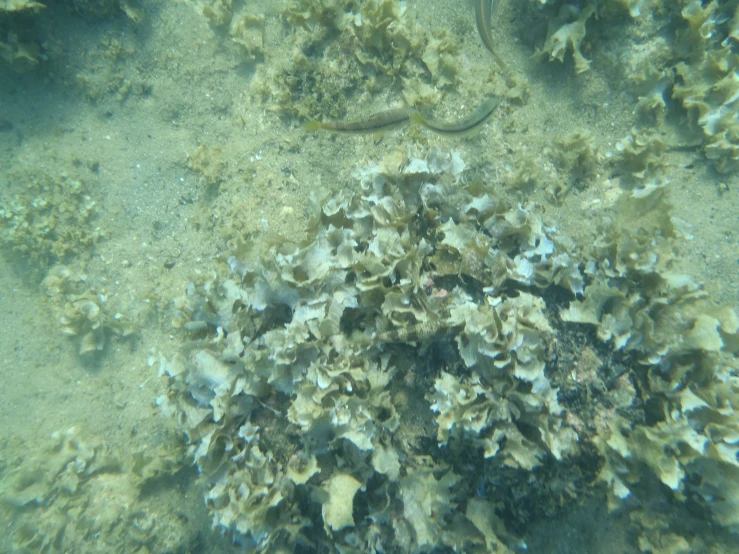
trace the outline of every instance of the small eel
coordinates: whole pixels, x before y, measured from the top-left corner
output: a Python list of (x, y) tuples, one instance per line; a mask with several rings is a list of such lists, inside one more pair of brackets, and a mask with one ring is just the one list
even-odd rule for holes
[(475, 0), (475, 11), (477, 28), (480, 36), (485, 46), (492, 54), (498, 63), (504, 70), (508, 70), (507, 66), (495, 50), (491, 35), (491, 29), (490, 24), (492, 16), (492, 11), (495, 0)]
[(311, 121), (303, 125), (303, 129), (307, 131), (324, 130), (342, 133), (377, 133), (406, 124), (411, 120), (424, 126), (436, 133), (450, 135), (464, 134), (473, 130), (485, 122), (499, 104), (499, 99), (495, 97), (490, 97), (479, 106), (457, 121), (451, 122), (439, 121), (423, 115), (418, 111), (407, 108), (397, 108), (383, 111), (345, 122), (329, 122)]
[[(380, 133), (407, 124), (411, 119), (437, 133), (450, 135), (467, 133), (480, 125), (492, 114), (499, 102), (497, 98), (491, 97), (474, 110), (458, 121), (451, 123), (439, 121), (426, 117), (417, 111), (407, 108), (394, 108), (347, 121), (332, 122), (310, 121), (302, 125), (305, 131), (325, 130), (330, 132), (359, 134), (366, 133)], [(484, 44), (494, 57), (497, 63), (507, 72), (508, 67), (496, 51), (493, 45), (490, 26), (495, 0), (474, 0), (477, 29)]]
[(377, 133), (397, 127), (406, 124), (409, 120), (411, 111), (407, 108), (396, 108), (375, 113), (349, 121), (331, 122), (310, 121), (303, 126), (304, 130), (308, 131), (323, 130), (342, 133)]
[(462, 134), (472, 131), (486, 121), (500, 103), (498, 97), (490, 97), (479, 106), (457, 121), (451, 122), (438, 121), (424, 116), (418, 112), (412, 113), (410, 117), (413, 121), (420, 124), (437, 133), (449, 135)]

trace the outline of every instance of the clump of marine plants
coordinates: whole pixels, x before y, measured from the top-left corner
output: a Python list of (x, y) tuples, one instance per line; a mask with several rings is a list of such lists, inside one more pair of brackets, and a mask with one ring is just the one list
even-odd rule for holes
[(9, 173), (0, 192), (0, 228), (3, 232), (0, 244), (9, 251), (14, 251), (32, 263), (41, 266), (57, 261), (65, 260), (88, 251), (104, 233), (92, 222), (96, 202), (91, 197), (89, 184), (64, 172), (52, 175), (40, 170), (17, 170)]
[(707, 522), (731, 527), (739, 492), (734, 485), (737, 467), (734, 371), (729, 354), (739, 345), (739, 320), (731, 310), (713, 306), (701, 286), (668, 270), (676, 234), (663, 185), (651, 184), (626, 194), (593, 248), (584, 251), (545, 223), (535, 205), (505, 205), (487, 184), (462, 184), (463, 162), (459, 155), (434, 151), (396, 167), (374, 166), (357, 169), (358, 190), (342, 192), (318, 204), (305, 240), (251, 238), (224, 257), (224, 274), (199, 275), (176, 302), (175, 322), (190, 338), (182, 351), (159, 364), (170, 385), (158, 402), (187, 438), (189, 455), (200, 471), (214, 524), (254, 551), (425, 552), (442, 546), (465, 552), (505, 552), (537, 517), (553, 517), (573, 503), (610, 489), (613, 498), (647, 504), (636, 484), (651, 479), (663, 482), (668, 500), (679, 505), (687, 496), (707, 509)]
[[(736, 2), (688, 0), (666, 4), (655, 0), (610, 0), (575, 3), (564, 0), (529, 0), (538, 7), (534, 12), (538, 21), (547, 25), (547, 32), (535, 57), (563, 62), (571, 54), (576, 74), (590, 69), (590, 61), (582, 51), (592, 47), (602, 59), (611, 55), (611, 66), (623, 72), (623, 76), (637, 100), (635, 109), (650, 122), (661, 126), (671, 105), (681, 105), (690, 118), (692, 130), (702, 137), (702, 150), (715, 169), (722, 173), (729, 173), (739, 168), (739, 119), (736, 114), (739, 97), (739, 54), (739, 17)], [(606, 43), (612, 33), (619, 38), (618, 42)]]
[(352, 0), (328, 0), (320, 2), (295, 0), (288, 3), (282, 13), (285, 29), (295, 47), (286, 55), (281, 51), (274, 55), (268, 49), (265, 56), (273, 58), (259, 70), (252, 90), (273, 109), (281, 113), (302, 118), (340, 119), (352, 111), (352, 105), (363, 102), (359, 94), (402, 93), (409, 104), (426, 105), (437, 102), (443, 89), (453, 89), (458, 81), (459, 65), (455, 55), (460, 51), (457, 42), (448, 32), (439, 31), (432, 34), (418, 24), (405, 3), (394, 0), (369, 0), (363, 3)]
[(56, 265), (49, 272), (42, 283), (57, 317), (63, 334), (78, 339), (80, 356), (102, 351), (112, 336), (126, 337), (135, 333), (137, 328), (130, 318), (115, 310), (111, 302), (105, 289), (96, 287), (85, 274), (62, 265)]
[(739, 97), (739, 56), (736, 51), (739, 44), (739, 13), (735, 2), (720, 3), (713, 1), (705, 4), (698, 1), (687, 2), (680, 13), (689, 26), (679, 36), (686, 51), (685, 59), (675, 66), (677, 77), (673, 94), (692, 115), (703, 131), (705, 154), (719, 172), (731, 172), (739, 169), (739, 119), (737, 115), (737, 101)]
[(181, 466), (182, 450), (178, 442), (167, 440), (156, 446), (130, 453), (122, 452), (84, 435), (79, 428), (74, 427), (27, 445), (27, 453), (17, 459), (4, 459), (0, 472), (0, 512), (5, 523), (1, 544), (4, 552), (40, 553), (83, 552), (91, 554), (106, 553), (188, 552), (198, 543), (197, 528), (188, 523), (187, 518), (160, 497), (156, 486), (158, 479), (169, 479)]

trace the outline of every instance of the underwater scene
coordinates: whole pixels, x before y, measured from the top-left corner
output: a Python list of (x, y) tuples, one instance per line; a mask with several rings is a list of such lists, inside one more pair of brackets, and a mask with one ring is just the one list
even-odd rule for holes
[(0, 553), (162, 554), (253, 553), (674, 554), (739, 553), (739, 0), (0, 0)]

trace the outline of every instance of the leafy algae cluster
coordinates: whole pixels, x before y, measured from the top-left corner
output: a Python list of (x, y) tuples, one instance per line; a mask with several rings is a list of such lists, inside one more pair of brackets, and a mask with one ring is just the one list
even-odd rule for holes
[(4, 189), (0, 194), (0, 226), (3, 230), (2, 246), (16, 252), (33, 263), (44, 264), (78, 255), (89, 249), (102, 235), (100, 229), (92, 224), (95, 202), (90, 195), (90, 187), (84, 180), (75, 178), (63, 171), (56, 176), (41, 170), (12, 171), (3, 183)]
[(136, 332), (130, 316), (121, 314), (129, 309), (119, 306), (117, 311), (109, 301), (105, 288), (93, 283), (83, 271), (67, 267), (83, 267), (98, 241), (105, 237), (105, 233), (95, 222), (95, 202), (89, 182), (63, 171), (57, 175), (38, 169), (26, 170), (11, 170), (3, 183), (4, 189), (0, 194), (0, 245), (11, 260), (14, 254), (27, 261), (35, 274), (44, 276), (42, 284), (49, 299), (50, 307), (60, 325), (61, 333), (78, 339), (79, 354), (88, 354), (102, 351), (110, 335), (128, 336)]
[[(430, 551), (443, 545), (464, 552), (507, 552), (532, 517), (554, 514), (568, 504), (608, 487), (614, 502), (629, 499), (647, 546), (658, 527), (682, 545), (689, 541), (666, 515), (657, 524), (642, 507), (650, 502), (636, 485), (658, 478), (670, 503), (699, 502), (714, 522), (734, 530), (737, 500), (736, 363), (732, 355), (739, 346), (739, 320), (731, 309), (716, 307), (699, 284), (669, 271), (673, 244), (678, 238), (663, 185), (650, 183), (624, 197), (616, 207), (617, 215), (589, 252), (581, 252), (544, 222), (534, 205), (504, 205), (487, 185), (460, 185), (464, 163), (458, 155), (433, 150), (425, 157), (357, 169), (358, 191), (336, 194), (318, 206), (308, 238), (297, 243), (282, 237), (249, 240), (226, 258), (229, 276), (202, 275), (177, 302), (176, 323), (191, 335), (185, 351), (159, 363), (170, 389), (157, 402), (187, 437), (189, 455), (200, 470), (214, 524), (254, 551), (273, 552), (312, 548), (349, 552)], [(564, 353), (576, 331), (592, 329), (590, 343), (570, 366)]]
[(124, 13), (134, 23), (142, 22), (145, 13), (134, 0), (65, 0), (54, 3), (44, 3), (33, 0), (3, 0), (0, 5), (0, 68), (7, 67), (18, 73), (24, 73), (36, 69), (41, 62), (49, 59), (50, 50), (54, 56), (53, 48), (47, 49), (46, 43), (52, 35), (52, 28), (59, 30), (60, 9), (94, 20), (114, 19)]
[(673, 96), (682, 102), (683, 106), (695, 115), (698, 125), (703, 129), (705, 154), (720, 172), (736, 171), (739, 166), (739, 118), (737, 114), (737, 102), (739, 95), (739, 6), (736, 1), (719, 3), (714, 0), (704, 6), (701, 2), (693, 1), (685, 4), (680, 14), (688, 22), (688, 28), (682, 35), (693, 47), (685, 60), (680, 61), (675, 67), (677, 75)]
[(264, 15), (252, 12), (251, 6), (234, 5), (233, 0), (217, 0), (203, 3), (200, 10), (215, 31), (227, 32), (233, 42), (238, 45), (245, 58), (252, 61), (264, 59), (264, 45), (265, 20)]
[(642, 396), (650, 404), (640, 425), (617, 415), (595, 440), (606, 461), (601, 475), (610, 485), (614, 501), (630, 497), (647, 467), (680, 498), (691, 497), (698, 500), (717, 522), (734, 532), (738, 529), (736, 480), (739, 463), (736, 437), (739, 421), (736, 411), (738, 399), (736, 354), (739, 349), (739, 319), (733, 310), (715, 305), (704, 288), (689, 277), (671, 272), (669, 242), (678, 235), (669, 217), (656, 217), (656, 213), (667, 214), (664, 186), (651, 184), (620, 202), (621, 221), (613, 225), (595, 245), (593, 254), (599, 261), (591, 284), (585, 288), (585, 300), (572, 302), (562, 314), (563, 320), (594, 325), (599, 339), (611, 343), (615, 349), (628, 354), (634, 365), (634, 377)]
[(96, 288), (85, 274), (62, 265), (55, 265), (41, 282), (52, 304), (52, 308), (56, 313), (63, 334), (79, 339), (79, 354), (83, 355), (102, 351), (111, 335), (127, 337), (136, 331), (136, 327), (129, 317), (125, 316), (110, 306), (105, 288)]
[(276, 58), (260, 70), (254, 85), (254, 92), (280, 112), (304, 118), (341, 118), (346, 115), (352, 99), (356, 99), (358, 93), (376, 93), (389, 90), (400, 91), (409, 105), (429, 105), (439, 100), (441, 89), (448, 89), (457, 83), (458, 65), (454, 56), (460, 49), (447, 32), (440, 30), (431, 35), (410, 16), (405, 4), (396, 0), (372, 0), (365, 2), (350, 0), (327, 0), (320, 2), (298, 0), (288, 4), (282, 15), (295, 47), (287, 58)]
[(80, 429), (74, 427), (54, 434), (47, 440), (35, 445), (34, 455), (17, 460), (5, 460), (0, 472), (0, 510), (6, 523), (3, 538), (8, 552), (39, 553), (78, 552), (86, 554), (120, 552), (143, 554), (154, 552), (189, 552), (197, 541), (197, 529), (175, 510), (162, 505), (152, 487), (157, 479), (168, 477), (181, 466), (181, 449), (169, 444), (130, 454), (119, 452), (105, 443), (84, 437)]
[[(735, 171), (739, 162), (739, 123), (736, 106), (739, 95), (739, 53), (739, 4), (735, 1), (713, 1), (683, 0), (666, 4), (653, 0), (612, 0), (608, 2), (588, 2), (582, 7), (569, 2), (534, 0), (544, 6), (548, 28), (543, 44), (537, 51), (537, 57), (563, 61), (567, 53), (571, 52), (576, 73), (588, 71), (590, 63), (581, 50), (586, 45), (597, 49), (598, 34), (607, 34), (616, 29), (625, 29), (617, 35), (631, 37), (615, 46), (618, 50), (611, 61), (611, 67), (623, 67), (623, 75), (637, 98), (637, 111), (662, 119), (671, 100), (683, 106), (702, 133), (704, 154), (721, 173)], [(622, 19), (627, 12), (633, 24), (624, 26)]]

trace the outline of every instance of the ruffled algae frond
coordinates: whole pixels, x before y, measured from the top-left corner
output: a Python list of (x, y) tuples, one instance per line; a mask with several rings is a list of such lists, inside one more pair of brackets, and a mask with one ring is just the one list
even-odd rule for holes
[[(157, 401), (188, 438), (188, 450), (208, 487), (204, 497), (216, 524), (241, 543), (266, 552), (331, 544), (340, 550), (423, 552), (441, 544), (467, 552), (506, 552), (532, 513), (554, 512), (593, 493), (593, 482), (606, 484), (614, 503), (632, 496), (647, 504), (639, 485), (653, 475), (675, 493), (674, 501), (689, 497), (712, 513), (713, 521), (733, 530), (736, 496), (731, 485), (735, 462), (730, 353), (739, 348), (739, 319), (731, 309), (714, 307), (705, 291), (691, 279), (668, 271), (676, 234), (665, 187), (652, 183), (626, 196), (616, 208), (617, 216), (590, 250), (579, 249), (545, 222), (535, 205), (506, 206), (487, 186), (460, 186), (461, 157), (432, 150), (426, 158), (409, 160), (396, 172), (379, 165), (356, 170), (360, 191), (332, 196), (319, 206), (306, 240), (252, 241), (236, 247), (227, 260), (230, 275), (210, 275), (190, 284), (177, 305), (176, 324), (190, 333), (188, 350), (159, 364), (170, 390)], [(591, 345), (578, 355), (570, 350), (575, 335), (592, 327)], [(724, 501), (715, 501), (716, 491), (723, 487)], [(563, 491), (553, 481), (569, 483)]]

